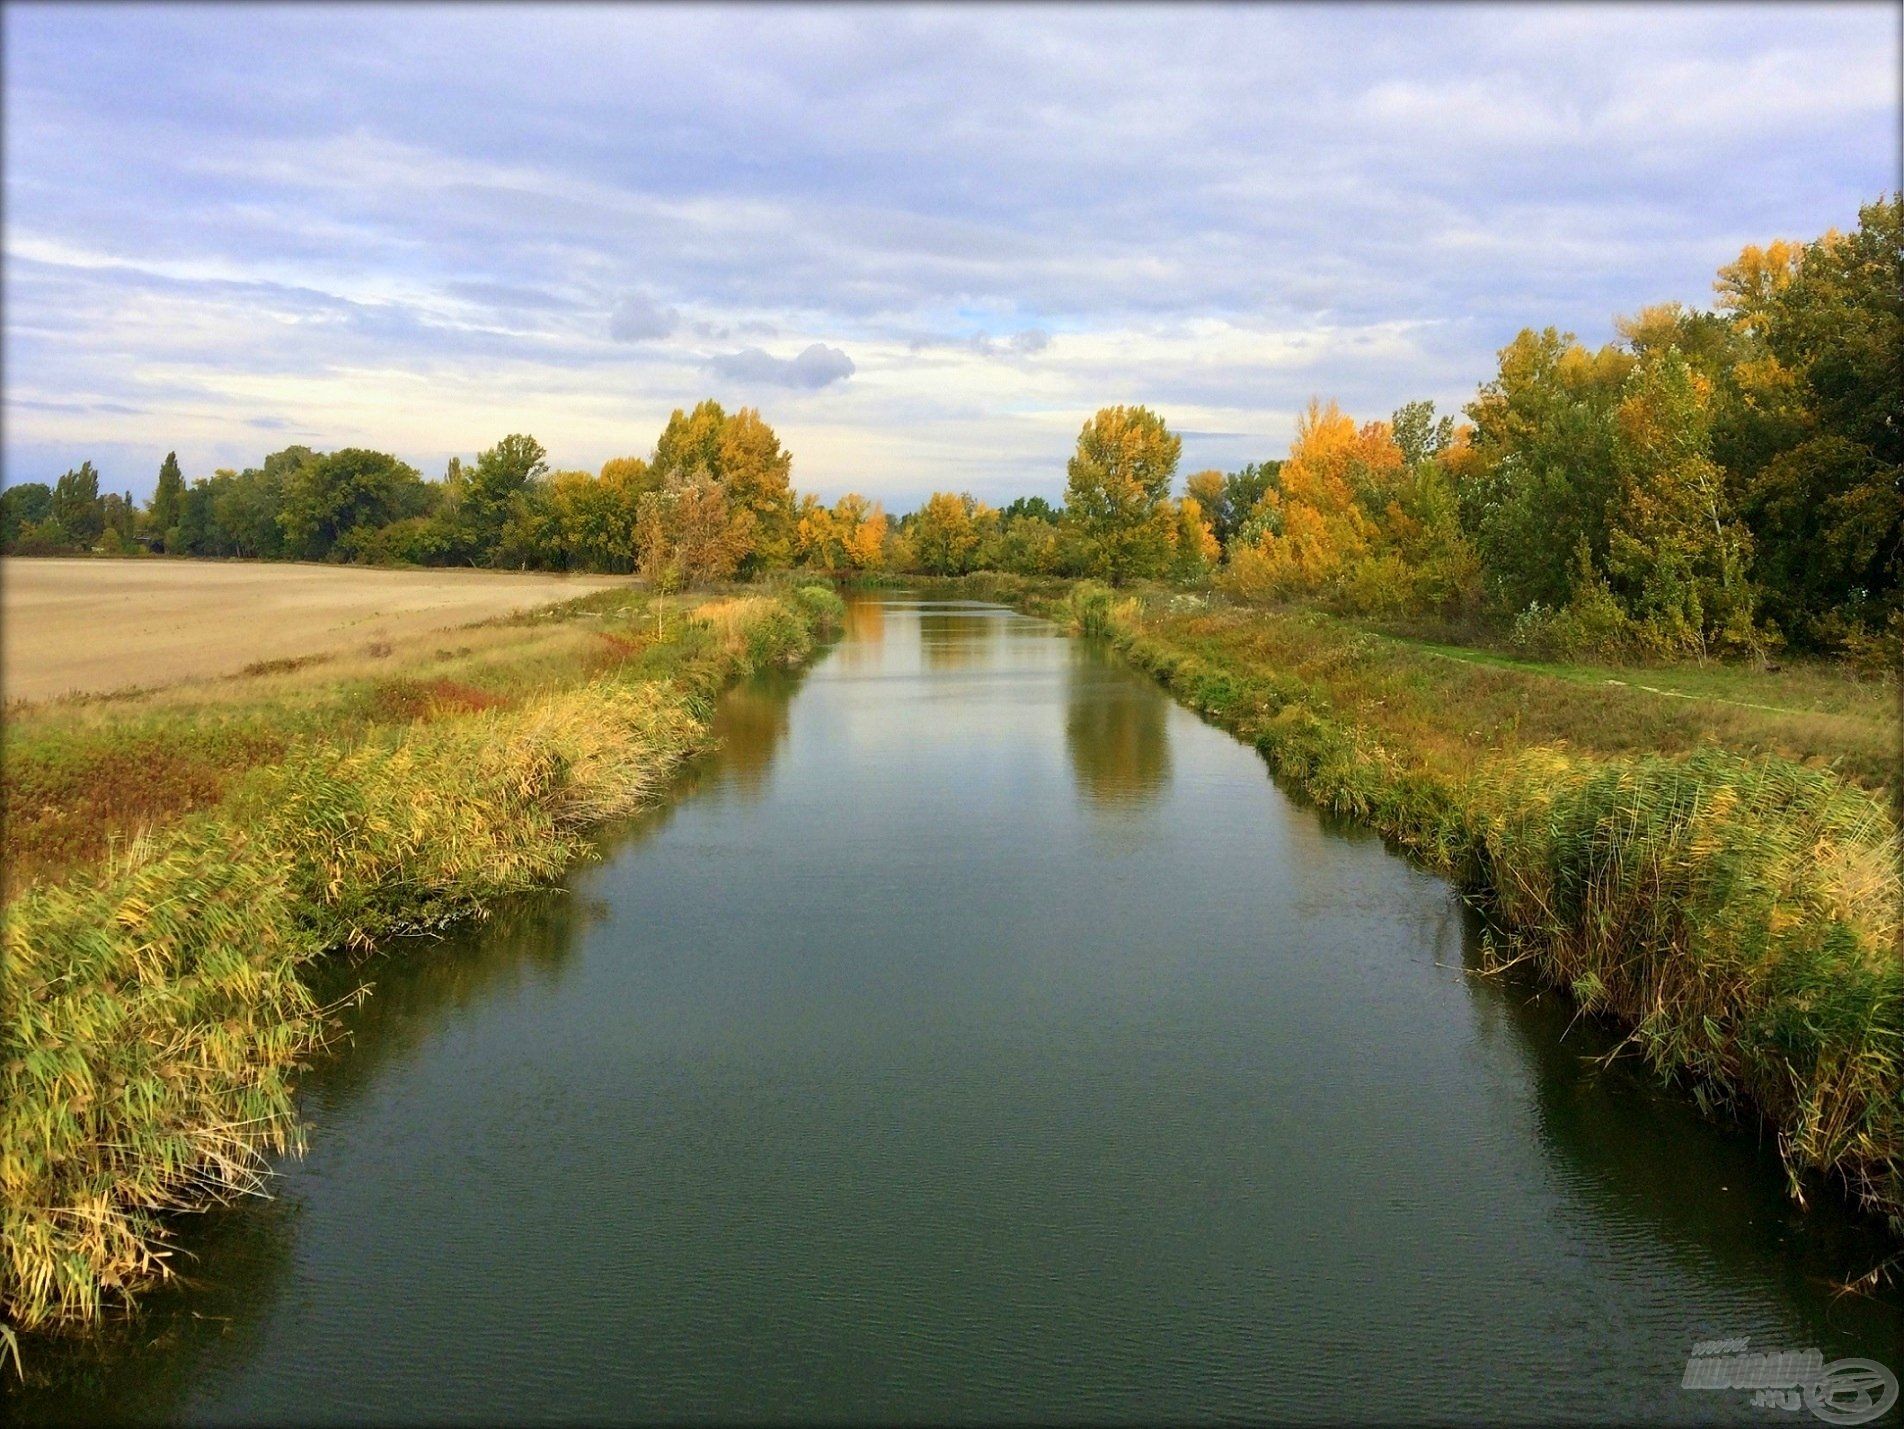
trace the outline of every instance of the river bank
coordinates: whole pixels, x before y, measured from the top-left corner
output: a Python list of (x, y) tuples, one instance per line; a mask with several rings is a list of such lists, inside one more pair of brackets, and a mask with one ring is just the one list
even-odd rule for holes
[[(670, 603), (662, 610), (630, 588), (432, 638), (394, 658), (388, 646), (368, 654), (376, 672), (273, 666), (234, 683), (9, 719), (8, 851), (37, 851), (36, 875), (5, 907), (6, 1005), (0, 1032), (0, 1164), (5, 1254), (0, 1310), (21, 1329), (96, 1318), (169, 1272), (166, 1215), (259, 1189), (267, 1158), (299, 1144), (291, 1087), (297, 1070), (323, 1043), (330, 1009), (317, 1003), (304, 970), (320, 955), (480, 915), (497, 897), (552, 881), (583, 851), (585, 829), (651, 802), (675, 767), (706, 743), (713, 695), (746, 672), (803, 662), (838, 621), (840, 603), (828, 590), (811, 587)], [(140, 785), (142, 756), (177, 733), (191, 758), (228, 765), (208, 792), (143, 810), (135, 797), (112, 830), (134, 835), (94, 857), (55, 836), (105, 799), (23, 800), (20, 776)], [(23, 803), (44, 816), (16, 823)]]
[(1624, 1032), (1626, 1045), (1713, 1114), (1765, 1119), (1775, 1131), (1793, 1194), (1801, 1203), (1827, 1181), (1904, 1238), (1904, 960), (1899, 957), (1899, 833), (1883, 792), (1803, 754), (1817, 726), (1674, 704), (1635, 687), (1584, 689), (1498, 663), (1451, 662), (1307, 612), (1244, 609), (1173, 593), (1117, 594), (1100, 587), (977, 577), (936, 587), (1008, 602), (1104, 638), (1193, 709), (1252, 743), (1282, 778), (1317, 804), (1378, 830), (1428, 866), (1452, 876), (1489, 915), (1493, 967), (1519, 966)]

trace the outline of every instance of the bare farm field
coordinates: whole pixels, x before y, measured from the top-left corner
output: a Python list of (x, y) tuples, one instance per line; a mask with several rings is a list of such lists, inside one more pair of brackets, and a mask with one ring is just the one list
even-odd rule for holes
[(265, 662), (340, 653), (515, 612), (628, 583), (625, 578), (485, 571), (397, 570), (281, 563), (14, 558), (0, 560), (0, 692), (7, 702), (170, 685), (187, 679), (222, 676)]

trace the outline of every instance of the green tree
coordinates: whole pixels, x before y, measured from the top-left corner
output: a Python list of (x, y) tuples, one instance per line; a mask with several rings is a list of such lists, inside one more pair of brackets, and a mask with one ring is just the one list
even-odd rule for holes
[(1249, 464), (1225, 477), (1223, 497), (1211, 521), (1219, 541), (1227, 550), (1246, 524), (1256, 517), (1265, 497), (1277, 488), (1283, 463), (1280, 458)]
[(13, 551), (25, 528), (44, 526), (51, 518), (53, 507), (53, 489), (43, 482), (29, 482), (0, 489), (0, 550)]
[(1436, 417), (1433, 401), (1419, 400), (1406, 403), (1394, 413), (1391, 422), (1392, 439), (1402, 452), (1405, 465), (1411, 468), (1438, 457), (1448, 448), (1454, 438), (1454, 420), (1449, 416)]
[(51, 519), (59, 525), (70, 542), (83, 550), (90, 549), (102, 535), (104, 521), (97, 472), (88, 460), (59, 477), (53, 491)]
[(1540, 332), (1525, 329), (1501, 352), (1498, 374), (1466, 409), (1474, 424), (1472, 456), (1460, 491), (1463, 523), (1480, 557), (1490, 593), (1503, 609), (1517, 612), (1536, 600), (1551, 608), (1565, 604), (1571, 592), (1574, 551), (1584, 540), (1597, 569), (1607, 551), (1607, 514), (1617, 483), (1614, 412), (1635, 359), (1611, 345), (1590, 353), (1573, 338), (1550, 327)]
[(494, 564), (497, 544), (509, 515), (512, 499), (532, 481), (547, 474), (546, 450), (531, 436), (513, 433), (480, 454), (467, 477), (460, 504), (460, 518), (478, 558)]
[(1134, 577), (1161, 574), (1172, 556), (1172, 516), (1166, 508), (1181, 453), (1181, 439), (1169, 431), (1162, 418), (1142, 405), (1102, 408), (1080, 431), (1076, 451), (1067, 466), (1068, 483), (1065, 504), (1067, 518), (1083, 542), (1093, 572), (1117, 584)]
[(161, 466), (155, 491), (147, 515), (150, 530), (163, 550), (165, 535), (178, 523), (185, 485), (175, 451), (168, 453)]
[(284, 534), (286, 553), (294, 558), (323, 559), (332, 555), (345, 535), (361, 527), (371, 530), (417, 513), (427, 499), (419, 472), (391, 454), (358, 448), (346, 448), (294, 468), (286, 478), (278, 520)]
[(1860, 629), (1875, 630), (1898, 616), (1904, 580), (1904, 361), (1904, 205), (1895, 194), (1861, 208), (1859, 227), (1849, 235), (1831, 233), (1805, 247), (1788, 279), (1775, 285), (1753, 313), (1776, 374), (1766, 381), (1783, 387), (1791, 423), (1790, 442), (1753, 475), (1743, 504), (1758, 541), (1758, 569), (1771, 611), (1787, 631), (1810, 643), (1828, 644)]
[(1709, 380), (1695, 373), (1677, 347), (1644, 356), (1626, 382), (1627, 392), (1618, 409), (1616, 455), (1621, 483), (1609, 518), (1608, 578), (1629, 614), (1663, 646), (1706, 652), (1715, 639), (1742, 649), (1754, 646), (1753, 595), (1747, 575), (1751, 539), (1730, 505), (1722, 473), (1710, 457)]

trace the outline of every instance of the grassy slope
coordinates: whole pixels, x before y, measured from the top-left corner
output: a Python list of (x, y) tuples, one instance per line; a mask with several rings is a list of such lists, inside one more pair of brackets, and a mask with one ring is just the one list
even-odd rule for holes
[(290, 1080), (327, 1025), (301, 970), (319, 954), (480, 912), (495, 896), (552, 879), (583, 847), (582, 830), (652, 799), (680, 761), (705, 744), (713, 694), (748, 669), (803, 660), (840, 608), (829, 591), (701, 602), (660, 628), (643, 598), (624, 591), (472, 631), (449, 647), (375, 656), (375, 673), (317, 667), (87, 708), (69, 704), (32, 713), (9, 749), (9, 766), (87, 771), (81, 791), (136, 754), (182, 742), (181, 762), (209, 771), (186, 798), (127, 804), (119, 816), (122, 833), (149, 817), (144, 833), (99, 859), (47, 834), (75, 816), (57, 811), (21, 823), (22, 847), (39, 852), (38, 876), (6, 903), (4, 1007), (0, 1020), (0, 1308), (21, 1327), (92, 1318), (166, 1270), (163, 1213), (254, 1188), (265, 1157), (297, 1141)]
[[(1384, 636), (1314, 612), (1248, 610), (1166, 591), (1119, 597), (1053, 583), (977, 580), (961, 589), (1008, 600), (1105, 635), (1188, 704), (1255, 743), (1278, 773), (1317, 802), (1376, 827), (1477, 895), (1491, 915), (1498, 961), (1515, 960), (1627, 1029), (1636, 1049), (1705, 1104), (1758, 1112), (1774, 1123), (1798, 1196), (1816, 1174), (1835, 1178), (1904, 1236), (1904, 960), (1899, 949), (1899, 838), (1889, 799), (1897, 776), (1894, 692), (1804, 669), (1765, 689), (1751, 671), (1554, 668)], [(1721, 695), (1683, 699), (1642, 685)]]

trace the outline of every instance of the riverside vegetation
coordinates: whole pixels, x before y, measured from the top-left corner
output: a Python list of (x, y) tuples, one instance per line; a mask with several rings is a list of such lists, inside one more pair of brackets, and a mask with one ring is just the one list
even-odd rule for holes
[[(713, 695), (744, 671), (802, 662), (842, 611), (830, 589), (786, 584), (746, 594), (669, 599), (621, 589), (310, 669), (282, 668), (98, 703), (15, 710), (7, 725), (9, 853), (32, 871), (6, 905), (7, 1006), (0, 1027), (0, 1193), (4, 1193), (4, 1312), (21, 1329), (94, 1319), (167, 1271), (166, 1214), (259, 1189), (270, 1157), (300, 1142), (291, 1089), (296, 1068), (323, 1043), (333, 1010), (316, 1003), (305, 973), (314, 958), (478, 915), (500, 895), (548, 882), (587, 848), (586, 829), (653, 800), (677, 765), (706, 744)], [(20, 824), (10, 816), (36, 785), (110, 776), (109, 754), (153, 747), (180, 738), (182, 764), (162, 775), (151, 803), (47, 805)]]

